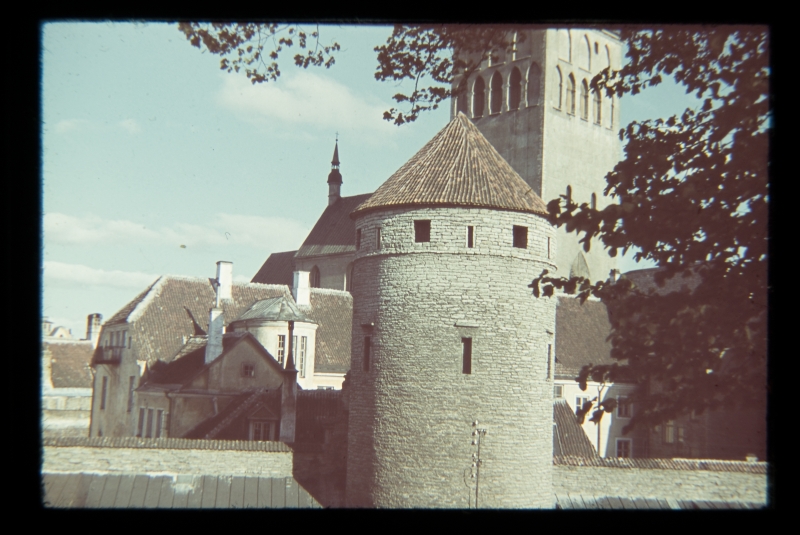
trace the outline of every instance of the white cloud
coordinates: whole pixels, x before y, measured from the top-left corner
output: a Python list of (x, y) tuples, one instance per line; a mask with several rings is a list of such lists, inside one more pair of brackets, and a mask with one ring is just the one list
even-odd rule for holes
[(43, 223), (45, 242), (49, 244), (78, 245), (89, 245), (139, 244), (177, 246), (224, 245), (237, 245), (264, 251), (292, 250), (305, 239), (309, 229), (295, 220), (278, 217), (267, 217), (220, 213), (214, 215), (206, 225), (180, 223), (159, 229), (150, 229), (143, 224), (125, 220), (106, 220), (95, 216), (77, 217), (59, 213), (45, 214)]
[(77, 264), (72, 264), (53, 261), (44, 261), (44, 278), (46, 282), (65, 283), (82, 286), (104, 286), (120, 288), (128, 288), (141, 289), (151, 284), (157, 279), (157, 275), (140, 272), (131, 272), (116, 270), (107, 270), (92, 268), (88, 266)]
[(126, 130), (131, 134), (136, 134), (142, 131), (141, 127), (135, 119), (129, 119), (131, 118), (118, 122), (119, 126)]
[(218, 95), (218, 102), (224, 107), (240, 113), (248, 119), (275, 119), (284, 122), (343, 130), (352, 129), (390, 135), (397, 130), (382, 119), (383, 111), (391, 107), (373, 97), (365, 98), (355, 94), (348, 87), (325, 76), (305, 71), (300, 71), (289, 75), (284, 73), (278, 82), (268, 82), (254, 85), (244, 76), (223, 75), (223, 88)]
[(59, 121), (55, 124), (53, 128), (55, 132), (60, 133), (65, 133), (77, 130), (88, 125), (90, 123), (84, 119), (67, 119)]

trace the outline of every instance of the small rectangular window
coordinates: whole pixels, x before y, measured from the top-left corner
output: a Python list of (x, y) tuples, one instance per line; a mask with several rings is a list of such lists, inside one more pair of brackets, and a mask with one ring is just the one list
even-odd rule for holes
[(587, 397), (576, 397), (576, 401), (575, 406), (577, 411), (583, 408), (584, 405), (589, 402), (589, 398)]
[(467, 226), (467, 247), (469, 248), (473, 248), (474, 246), (474, 226)]
[(671, 444), (675, 443), (675, 424), (674, 420), (670, 420), (665, 423), (664, 429), (664, 443)]
[(155, 430), (155, 438), (160, 438), (162, 433), (163, 417), (163, 410), (158, 410), (157, 412)]
[(515, 225), (513, 228), (513, 247), (518, 248), (527, 248), (528, 228), (524, 226), (519, 226)]
[(360, 249), (361, 245), (361, 229), (357, 229), (356, 232), (356, 248), (357, 250)]
[(102, 380), (101, 400), (100, 409), (105, 411), (106, 405), (108, 385), (108, 377), (103, 375)]
[(242, 363), (241, 368), (242, 366), (242, 376), (245, 377), (254, 377), (255, 375), (255, 365), (251, 363)]
[(145, 417), (145, 409), (146, 408), (142, 407), (139, 412), (138, 426), (137, 433), (136, 437), (142, 437), (144, 425)]
[(551, 237), (547, 237), (547, 257), (549, 260), (552, 256), (551, 255)]
[(153, 433), (153, 425), (154, 409), (148, 409), (147, 412), (146, 434), (146, 438), (151, 438)]
[(382, 229), (378, 228), (376, 230), (376, 249), (380, 249), (381, 247), (381, 230)]
[(300, 345), (298, 354), (299, 374), (302, 379), (306, 376), (305, 369), (306, 358), (307, 346), (307, 337), (303, 335), (300, 339)]
[(621, 458), (628, 458), (632, 457), (632, 439), (625, 439), (617, 438), (616, 441), (616, 457)]
[(364, 336), (363, 353), (363, 359), (362, 363), (363, 371), (368, 372), (370, 369), (371, 345), (371, 336)]
[(563, 385), (555, 385), (554, 388), (554, 397), (560, 399), (564, 397), (563, 394)]
[(547, 378), (550, 379), (552, 378), (552, 344), (548, 344), (547, 347)]
[(128, 343), (127, 347), (130, 348), (131, 348), (132, 337), (130, 336), (128, 336)]
[(631, 405), (625, 397), (617, 397), (617, 417), (622, 418), (631, 418)]
[(420, 243), (426, 242), (430, 242), (431, 220), (415, 220), (414, 222), (415, 242)]
[(472, 364), (472, 338), (462, 337), (462, 374), (471, 374)]
[(278, 342), (277, 359), (278, 363), (282, 365), (284, 363), (285, 351), (286, 335), (278, 335)]
[(135, 376), (129, 376), (129, 391), (127, 411), (128, 413), (132, 412), (134, 401)]

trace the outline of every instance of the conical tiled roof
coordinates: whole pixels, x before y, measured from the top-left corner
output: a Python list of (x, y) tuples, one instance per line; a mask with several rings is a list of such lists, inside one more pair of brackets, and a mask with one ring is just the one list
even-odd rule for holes
[(384, 183), (377, 190), (370, 198), (357, 207), (351, 216), (375, 209), (414, 205), (435, 205), (483, 207), (547, 215), (546, 204), (502, 157), (477, 128), (463, 113), (459, 113), (453, 120)]
[(294, 321), (315, 323), (302, 313), (294, 302), (283, 296), (271, 298), (257, 301), (250, 306), (250, 308), (240, 315), (235, 321), (241, 321), (250, 319), (257, 320), (284, 321)]

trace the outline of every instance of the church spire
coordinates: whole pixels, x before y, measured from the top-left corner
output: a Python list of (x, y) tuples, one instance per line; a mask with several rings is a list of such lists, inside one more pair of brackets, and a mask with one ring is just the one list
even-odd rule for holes
[(331, 170), (328, 176), (327, 182), (329, 186), (329, 206), (333, 205), (341, 197), (340, 192), (342, 181), (342, 176), (339, 170), (340, 164), (338, 150), (338, 132), (337, 134), (333, 158), (331, 164)]

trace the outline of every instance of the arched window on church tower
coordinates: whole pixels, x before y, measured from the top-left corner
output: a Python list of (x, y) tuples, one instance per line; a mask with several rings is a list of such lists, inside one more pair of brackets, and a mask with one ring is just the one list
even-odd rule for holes
[(591, 47), (589, 41), (588, 36), (584, 35), (582, 45), (582, 49), (581, 57), (580, 66), (586, 70), (591, 72)]
[(602, 97), (599, 89), (594, 91), (594, 123), (599, 125), (601, 124), (602, 108)]
[(520, 105), (522, 88), (522, 81), (520, 73), (518, 69), (514, 67), (511, 72), (509, 83), (509, 110), (518, 110)]
[(345, 275), (345, 290), (352, 293), (352, 286), (353, 268), (353, 264), (351, 261), (346, 268)]
[(591, 196), (591, 208), (592, 210), (596, 210), (597, 208), (597, 197), (595, 193), (592, 193)]
[(479, 118), (483, 116), (485, 99), (485, 84), (482, 77), (478, 76), (473, 87), (473, 100), (472, 104), (473, 114), (473, 118)]
[(496, 71), (491, 79), (490, 86), (490, 114), (496, 114), (501, 112), (503, 97), (503, 84), (502, 77), (499, 72)]
[[(540, 104), (541, 88), (540, 89), (541, 81), (541, 70), (537, 63), (532, 63), (529, 69), (528, 75), (527, 94), (527, 106), (535, 106)], [(559, 94), (561, 91), (561, 76), (559, 70)], [(559, 98), (559, 103), (558, 107), (560, 108), (560, 95)]]
[(557, 74), (558, 78), (558, 89), (557, 108), (560, 109), (562, 108), (563, 88), (563, 76), (559, 67), (556, 67)]
[(310, 286), (313, 288), (320, 288), (321, 279), (320, 272), (319, 268), (315, 265), (310, 272)]
[(589, 111), (589, 93), (587, 81), (584, 79), (581, 85), (581, 101), (580, 105), (581, 111), (581, 118), (588, 121)]
[(460, 112), (466, 115), (468, 114), (468, 97), (465, 90), (455, 96), (456, 102), (456, 113)]
[(609, 128), (613, 128), (614, 124), (614, 107), (615, 109), (614, 94), (609, 97), (610, 101), (610, 105), (609, 124)]
[(568, 185), (566, 189), (566, 199), (568, 204), (571, 203), (572, 203), (572, 190), (571, 185)]
[(567, 83), (567, 100), (566, 102), (567, 112), (572, 115), (575, 115), (575, 102), (576, 92), (575, 81), (574, 76), (570, 73)]

